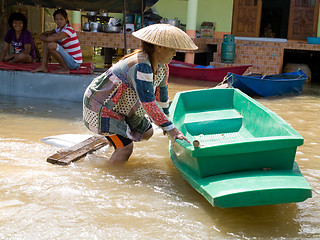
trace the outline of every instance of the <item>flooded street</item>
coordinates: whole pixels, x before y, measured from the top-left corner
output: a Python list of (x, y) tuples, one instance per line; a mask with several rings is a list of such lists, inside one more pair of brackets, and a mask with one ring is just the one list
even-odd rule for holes
[[(51, 101), (27, 98), (0, 97), (0, 239), (99, 239), (268, 239), (320, 239), (320, 85), (307, 85), (302, 95), (293, 97), (273, 98), (255, 98), (261, 103), (278, 114), (304, 137), (306, 143), (297, 150), (296, 160), (303, 174), (313, 189), (313, 198), (300, 203), (226, 209), (214, 208), (183, 179), (171, 161), (168, 152), (168, 140), (159, 129), (155, 131), (155, 135), (149, 141), (135, 144), (134, 152), (128, 163), (122, 166), (111, 166), (107, 160), (112, 151), (107, 148), (103, 148), (68, 166), (58, 166), (46, 162), (46, 158), (60, 149), (44, 143), (38, 140), (47, 136), (70, 133), (89, 134), (82, 122), (82, 102)], [(191, 89), (212, 87), (212, 83), (181, 80), (171, 78), (169, 85), (171, 101), (176, 92)]]

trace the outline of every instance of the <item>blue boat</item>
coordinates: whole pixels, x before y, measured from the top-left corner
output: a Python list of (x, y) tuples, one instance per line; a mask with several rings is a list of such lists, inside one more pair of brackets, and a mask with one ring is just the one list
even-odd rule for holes
[(289, 94), (294, 94), (298, 95), (302, 93), (303, 86), (308, 77), (303, 71), (299, 70), (299, 71), (294, 72), (262, 76), (264, 75), (252, 76), (247, 76), (239, 75), (232, 73), (228, 73), (227, 78), (228, 83), (229, 87), (237, 88), (251, 96), (260, 96), (264, 97), (275, 96), (279, 96)]

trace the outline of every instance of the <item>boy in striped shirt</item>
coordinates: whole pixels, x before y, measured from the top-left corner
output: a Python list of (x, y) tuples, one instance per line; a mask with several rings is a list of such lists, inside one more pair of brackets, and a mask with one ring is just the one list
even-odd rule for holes
[(82, 55), (79, 41), (75, 32), (73, 28), (69, 24), (68, 18), (66, 10), (62, 9), (57, 9), (53, 14), (57, 27), (53, 30), (42, 33), (38, 38), (44, 42), (43, 49), (43, 53), (42, 64), (36, 69), (31, 72), (48, 72), (48, 61), (50, 54), (57, 60), (61, 67), (61, 68), (54, 72), (57, 73), (70, 73), (70, 70), (78, 69), (82, 62)]

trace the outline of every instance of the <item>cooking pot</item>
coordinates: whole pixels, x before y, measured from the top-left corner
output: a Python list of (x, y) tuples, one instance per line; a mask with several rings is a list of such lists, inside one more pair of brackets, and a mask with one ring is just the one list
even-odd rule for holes
[(82, 27), (83, 31), (90, 31), (90, 22), (85, 22)]
[(95, 22), (91, 22), (90, 25), (91, 32), (96, 32), (101, 31), (101, 23)]
[(174, 26), (176, 27), (180, 27), (180, 20), (177, 18), (173, 19), (169, 19), (165, 18), (161, 20), (161, 23), (169, 24)]
[(108, 24), (109, 25), (118, 25), (120, 23), (120, 19), (112, 18), (110, 18)]
[(97, 14), (98, 13), (93, 11), (89, 11), (85, 14), (88, 16), (96, 16)]
[(99, 16), (102, 17), (108, 17), (108, 13), (106, 12), (100, 12)]
[(102, 28), (103, 32), (110, 33), (117, 33), (121, 32), (121, 28), (123, 27), (119, 26), (116, 26), (112, 25), (104, 24)]

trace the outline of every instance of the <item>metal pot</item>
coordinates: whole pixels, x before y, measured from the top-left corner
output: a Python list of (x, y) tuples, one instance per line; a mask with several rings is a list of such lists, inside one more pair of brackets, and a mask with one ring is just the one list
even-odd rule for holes
[(116, 26), (105, 24), (104, 24), (102, 28), (103, 32), (110, 33), (117, 33), (121, 32), (122, 27), (120, 26)]
[(85, 14), (88, 16), (96, 16), (97, 14), (97, 12), (91, 11), (90, 11)]
[(101, 31), (101, 27), (102, 27), (101, 23), (95, 22), (91, 22), (90, 25), (91, 32), (96, 32)]
[(83, 31), (90, 31), (90, 22), (85, 22), (82, 27)]
[(174, 26), (176, 27), (180, 27), (180, 20), (176, 18), (174, 19), (169, 19), (165, 18), (161, 20), (161, 23), (169, 24)]
[(106, 12), (100, 12), (99, 16), (102, 17), (108, 17), (108, 13)]
[(119, 24), (120, 23), (120, 19), (114, 18), (110, 18), (108, 24), (109, 25), (114, 25), (114, 26)]

